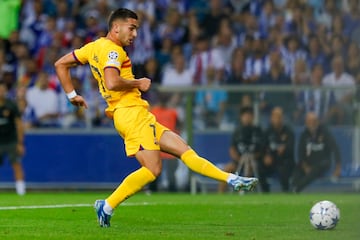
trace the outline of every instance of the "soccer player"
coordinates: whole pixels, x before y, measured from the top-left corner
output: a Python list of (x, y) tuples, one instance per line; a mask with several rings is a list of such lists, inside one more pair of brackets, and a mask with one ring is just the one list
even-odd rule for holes
[(108, 117), (113, 118), (115, 128), (124, 139), (127, 156), (135, 156), (142, 167), (128, 175), (113, 193), (105, 200), (95, 200), (95, 208), (100, 227), (109, 227), (111, 217), (115, 208), (126, 199), (140, 190), (147, 184), (153, 181), (160, 174), (162, 164), (160, 156), (160, 151), (169, 153), (179, 158), (193, 171), (220, 181), (226, 182), (236, 190), (253, 190), (259, 179), (242, 177), (222, 171), (205, 159), (201, 157), (179, 136), (157, 122), (153, 114), (148, 111), (148, 103), (141, 98), (141, 91), (146, 91), (150, 88), (151, 80), (147, 78), (134, 79), (131, 61), (122, 47), (132, 44), (137, 35), (138, 22), (136, 13), (128, 9), (120, 8), (111, 13), (108, 22), (109, 31), (107, 36), (94, 41), (61, 57), (55, 64), (56, 71), (63, 88), (72, 104), (76, 106), (88, 107), (85, 99), (76, 93), (70, 77), (70, 68), (80, 64), (89, 63), (92, 73), (98, 82), (99, 89), (108, 106), (105, 111)]
[(12, 101), (7, 98), (7, 87), (4, 82), (0, 82), (0, 165), (1, 165), (6, 155), (12, 166), (14, 174), (16, 191), (18, 195), (23, 195), (26, 193), (26, 189), (24, 179), (24, 174), (22, 165), (21, 158), (24, 153), (25, 148), (23, 143), (24, 139), (24, 134), (23, 127), (20, 114), (17, 105)]

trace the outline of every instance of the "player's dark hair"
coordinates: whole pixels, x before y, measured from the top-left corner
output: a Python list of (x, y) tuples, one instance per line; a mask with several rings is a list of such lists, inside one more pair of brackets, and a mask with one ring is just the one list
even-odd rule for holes
[(111, 13), (108, 20), (108, 29), (110, 30), (112, 27), (114, 21), (118, 19), (122, 19), (125, 20), (129, 18), (138, 19), (138, 17), (136, 13), (128, 9), (124, 8), (119, 8)]

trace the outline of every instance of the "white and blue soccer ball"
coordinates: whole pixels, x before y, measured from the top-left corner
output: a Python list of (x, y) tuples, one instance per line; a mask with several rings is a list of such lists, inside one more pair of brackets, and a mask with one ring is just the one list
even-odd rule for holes
[(335, 228), (340, 218), (340, 211), (334, 203), (330, 201), (325, 200), (323, 201), (318, 202), (311, 208), (310, 213), (310, 221), (313, 226), (317, 229), (322, 230), (332, 229)]

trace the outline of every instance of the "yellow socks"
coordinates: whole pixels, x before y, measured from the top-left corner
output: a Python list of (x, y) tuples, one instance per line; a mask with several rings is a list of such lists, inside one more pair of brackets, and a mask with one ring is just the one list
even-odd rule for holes
[(155, 180), (156, 178), (149, 169), (145, 168), (146, 167), (141, 167), (141, 168), (127, 176), (120, 185), (106, 200), (106, 201), (113, 209), (117, 207), (120, 203), (126, 200), (126, 199), (140, 190), (147, 184)]
[[(126, 199), (140, 190), (147, 184), (155, 180), (155, 177), (150, 170), (142, 166), (141, 168), (127, 176), (117, 189), (106, 199), (106, 203), (113, 209), (117, 207), (120, 203), (126, 200)], [(181, 156), (181, 160), (193, 171), (203, 175), (217, 180), (226, 182), (230, 176), (230, 174), (221, 170), (207, 160), (197, 155), (195, 151), (190, 149)]]
[(194, 150), (190, 149), (189, 150), (182, 154), (181, 159), (191, 170), (205, 176), (218, 180), (226, 182), (227, 181), (230, 174), (221, 170), (207, 160), (197, 155), (197, 154)]

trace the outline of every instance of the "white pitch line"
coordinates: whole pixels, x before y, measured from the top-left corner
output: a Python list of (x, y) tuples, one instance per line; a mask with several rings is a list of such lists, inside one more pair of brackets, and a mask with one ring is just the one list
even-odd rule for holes
[[(62, 208), (81, 207), (91, 207), (94, 205), (92, 204), (56, 204), (54, 205), (41, 205), (23, 206), (8, 206), (0, 207), (0, 211), (3, 210), (10, 210), (29, 209), (47, 209)], [(141, 206), (152, 205), (156, 205), (156, 203), (142, 202), (138, 203), (123, 203), (122, 206)]]
[[(81, 203), (83, 204), (64, 204), (44, 205), (40, 205), (20, 206), (6, 206), (0, 207), (0, 211), (9, 210), (30, 209), (50, 209), (61, 208), (82, 207), (91, 207), (94, 205), (92, 204), (87, 204)], [(120, 207), (125, 206), (145, 206), (166, 205), (178, 205), (176, 204), (187, 205), (191, 203), (184, 203), (164, 202), (160, 203), (152, 202), (125, 202), (120, 205)], [(230, 205), (239, 204), (236, 202), (224, 202), (221, 204), (226, 205)], [(199, 203), (202, 204), (207, 204), (205, 203)]]
[(89, 207), (93, 205), (89, 204), (57, 204), (55, 205), (42, 205), (24, 206), (10, 206), (0, 207), (0, 210), (10, 210), (27, 209), (43, 209), (58, 208), (62, 208), (79, 207)]

